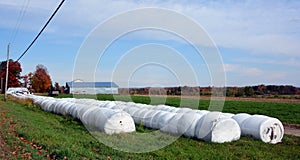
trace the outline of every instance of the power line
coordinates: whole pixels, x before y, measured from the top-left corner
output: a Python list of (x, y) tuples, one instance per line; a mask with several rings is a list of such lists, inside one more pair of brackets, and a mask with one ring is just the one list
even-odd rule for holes
[(20, 56), (15, 62), (18, 62), (27, 52), (35, 42), (47, 26), (57, 12), (64, 2), (66, 0), (62, 0), (59, 5), (51, 16), (41, 30), (35, 38), (27, 48)]
[[(28, 6), (30, 2), (30, 0), (24, 0), (23, 3), (21, 10), (19, 12), (18, 18), (14, 28), (14, 31), (11, 37), (11, 41), (9, 42), (14, 43), (14, 41), (17, 35), (20, 28), (20, 26), (23, 21), (23, 19), (27, 10)], [(26, 5), (25, 3), (26, 1)]]

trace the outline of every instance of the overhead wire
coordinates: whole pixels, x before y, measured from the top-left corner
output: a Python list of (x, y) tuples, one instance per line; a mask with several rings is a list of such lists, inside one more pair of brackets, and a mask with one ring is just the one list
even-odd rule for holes
[(18, 33), (21, 25), (23, 21), (25, 15), (27, 11), (30, 1), (31, 0), (24, 0), (20, 11), (19, 12), (17, 20), (10, 40), (11, 44), (13, 44)]
[(26, 49), (19, 57), (15, 62), (18, 62), (27, 52), (35, 42), (44, 30), (55, 15), (60, 8), (64, 2), (66, 0), (62, 0), (51, 16), (43, 27), (34, 39)]

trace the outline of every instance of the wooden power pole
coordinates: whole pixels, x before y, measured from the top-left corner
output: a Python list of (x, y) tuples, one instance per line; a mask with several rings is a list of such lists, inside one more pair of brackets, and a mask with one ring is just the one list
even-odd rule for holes
[(6, 72), (5, 86), (5, 94), (4, 99), (6, 102), (7, 98), (7, 93), (6, 92), (7, 92), (8, 78), (9, 64), (9, 56), (10, 52), (9, 54), (10, 50), (10, 43), (8, 44), (7, 53), (7, 57)]

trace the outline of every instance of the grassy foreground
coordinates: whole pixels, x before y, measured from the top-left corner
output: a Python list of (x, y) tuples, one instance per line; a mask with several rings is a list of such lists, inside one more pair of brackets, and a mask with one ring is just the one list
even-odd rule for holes
[[(13, 154), (18, 155), (12, 157), (18, 159), (26, 159), (30, 157), (34, 159), (47, 159), (51, 158), (64, 159), (64, 158), (71, 159), (300, 159), (300, 137), (288, 136), (284, 136), (283, 142), (275, 145), (267, 144), (249, 137), (243, 137), (239, 140), (235, 142), (220, 144), (204, 142), (199, 140), (181, 137), (170, 145), (160, 150), (152, 152), (138, 154), (119, 151), (106, 146), (93, 138), (80, 122), (74, 120), (69, 117), (65, 117), (42, 111), (39, 107), (25, 105), (11, 101), (5, 102), (1, 101), (0, 104), (0, 124), (1, 129), (0, 134), (13, 149)], [(294, 120), (290, 115), (294, 112), (299, 113), (299, 105), (292, 111), (287, 111), (281, 108), (282, 104), (268, 104), (258, 110), (260, 114), (272, 112), (270, 113), (282, 118), (284, 122), (292, 122), (299, 123), (298, 120)], [(248, 102), (250, 106), (245, 106), (232, 101), (226, 103), (224, 110), (230, 112), (250, 111), (255, 112), (251, 110), (252, 107), (259, 108), (258, 104)], [(167, 103), (176, 103), (177, 100), (171, 98)], [(145, 103), (150, 103), (140, 98), (136, 98)], [(283, 107), (293, 107), (285, 103)], [(112, 97), (108, 96), (101, 99), (108, 99)], [(143, 132), (143, 129), (139, 129), (139, 132)], [(202, 103), (209, 103), (207, 102), (199, 102)]]

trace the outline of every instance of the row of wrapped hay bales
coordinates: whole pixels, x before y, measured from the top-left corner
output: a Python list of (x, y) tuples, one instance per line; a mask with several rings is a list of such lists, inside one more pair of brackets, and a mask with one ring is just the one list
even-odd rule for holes
[(239, 139), (240, 135), (245, 136), (251, 136), (264, 142), (275, 144), (282, 141), (284, 130), (282, 123), (278, 119), (262, 115), (251, 115), (243, 113), (238, 114), (214, 112), (210, 112), (205, 110), (193, 110), (189, 108), (177, 108), (165, 105), (149, 105), (130, 102), (109, 101), (83, 100), (75, 100), (79, 103), (92, 103), (100, 107), (116, 109), (122, 110), (130, 114), (133, 118), (136, 124), (142, 123), (144, 126), (155, 129), (160, 129), (161, 131), (173, 134), (182, 134), (188, 137), (193, 137), (207, 141), (223, 143), (221, 142), (227, 142)]
[(111, 109), (105, 108), (101, 108), (97, 106), (93, 105), (86, 105), (77, 103), (72, 99), (54, 99), (56, 98), (37, 96), (29, 95), (26, 97), (30, 97), (35, 105), (40, 105), (43, 110), (54, 113), (64, 115), (69, 115), (80, 120), (87, 128), (90, 131), (99, 131), (103, 132), (107, 134), (117, 134), (125, 132), (131, 132), (135, 131), (135, 127), (134, 122), (131, 116), (127, 113), (123, 111), (119, 111)]
[[(184, 135), (188, 137), (193, 137), (207, 141), (212, 142), (216, 142), (220, 143), (233, 141), (240, 138), (240, 129), (237, 123), (233, 119), (225, 117), (220, 117), (221, 113), (219, 112), (214, 113), (214, 112), (205, 111), (193, 110), (189, 108), (177, 108), (169, 106), (163, 105), (149, 105), (130, 102), (108, 101), (102, 101), (90, 100), (78, 99), (76, 103), (85, 104), (89, 103), (97, 105), (102, 108), (106, 108), (117, 109), (122, 110), (130, 114), (133, 118), (136, 124), (140, 124), (140, 123), (149, 128), (158, 129), (163, 132), (175, 135)], [(224, 132), (228, 132), (228, 133), (223, 136)]]
[(223, 143), (224, 142), (230, 142), (239, 139), (241, 133), (240, 128), (237, 122), (229, 117), (223, 116), (221, 112), (211, 112), (207, 111), (193, 110), (189, 108), (177, 108), (169, 106), (163, 105), (149, 105), (130, 102), (110, 101), (102, 101), (90, 100), (78, 99), (76, 103), (83, 104), (91, 104), (99, 106), (101, 108), (108, 108), (116, 110), (121, 110), (126, 112), (131, 115), (134, 120), (135, 124), (141, 124), (149, 128), (158, 129), (162, 132), (178, 136), (183, 135), (200, 139), (211, 142)]
[(261, 115), (251, 115), (243, 113), (234, 115), (230, 113), (212, 112), (204, 110), (193, 110), (189, 108), (178, 108), (165, 105), (149, 105), (130, 102), (110, 101), (101, 101), (90, 99), (81, 99), (67, 98), (59, 99), (30, 95), (25, 95), (25, 97), (30, 97), (36, 105), (40, 105), (44, 110), (64, 115), (71, 115), (72, 117), (80, 119), (88, 129), (94, 131), (96, 130), (111, 134), (123, 132), (131, 132), (135, 130), (134, 124), (141, 124), (149, 128), (158, 129), (163, 132), (174, 135), (184, 135), (187, 137), (192, 137), (206, 141), (220, 143), (238, 140), (242, 136), (251, 136), (264, 142), (276, 144), (282, 140), (284, 134), (284, 130), (282, 124), (278, 119)]

